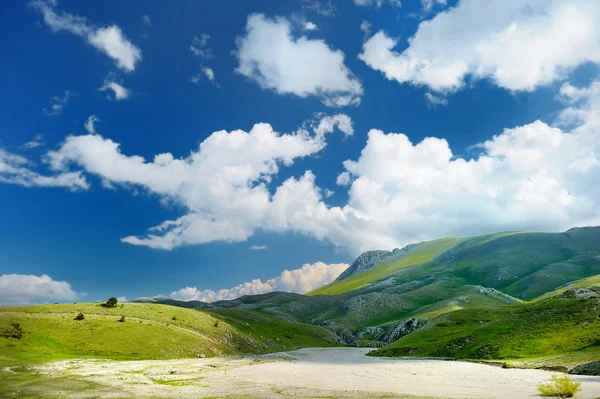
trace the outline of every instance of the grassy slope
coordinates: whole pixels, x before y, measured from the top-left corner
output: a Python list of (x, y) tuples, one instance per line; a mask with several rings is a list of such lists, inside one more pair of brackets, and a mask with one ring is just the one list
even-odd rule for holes
[[(330, 332), (319, 327), (286, 322), (264, 315), (253, 317), (244, 313), (224, 314), (157, 304), (126, 303), (113, 309), (104, 308), (96, 304), (44, 305), (26, 307), (0, 308), (0, 330), (6, 329), (11, 321), (20, 322), (26, 334), (22, 339), (0, 338), (0, 366), (78, 357), (96, 357), (126, 359), (163, 359), (195, 356), (202, 354), (209, 356), (220, 354), (269, 352), (311, 346), (335, 345), (335, 338)], [(76, 322), (73, 316), (82, 311), (86, 319)], [(125, 323), (117, 322), (121, 315), (125, 315)]]
[(402, 268), (426, 263), (432, 260), (446, 251), (460, 243), (463, 239), (454, 237), (455, 238), (447, 238), (419, 244), (418, 248), (396, 262), (384, 263), (373, 267), (360, 274), (351, 276), (343, 280), (334, 282), (324, 286), (309, 293), (306, 295), (333, 295), (355, 290), (367, 284), (383, 279), (392, 275)]
[(565, 292), (570, 288), (577, 288), (600, 287), (600, 275), (597, 275), (586, 278), (570, 282), (570, 283), (553, 291), (546, 293), (535, 299), (535, 301), (543, 300), (557, 296)]
[(574, 299), (553, 298), (533, 303), (492, 308), (464, 309), (444, 314), (433, 320), (430, 325), (414, 332), (383, 348), (370, 354), (378, 356), (417, 356), (448, 357), (462, 359), (523, 359), (556, 356), (577, 353), (600, 360), (600, 309), (598, 299)]

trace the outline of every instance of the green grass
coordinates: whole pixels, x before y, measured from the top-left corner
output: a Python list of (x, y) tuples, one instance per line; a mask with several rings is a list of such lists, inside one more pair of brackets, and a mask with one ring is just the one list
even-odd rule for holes
[(550, 299), (534, 303), (482, 309), (464, 309), (444, 314), (433, 320), (430, 326), (414, 332), (371, 354), (377, 356), (419, 356), (466, 359), (530, 359), (563, 355), (574, 353), (587, 353), (591, 359), (600, 359), (600, 310), (595, 299)]
[[(106, 308), (92, 304), (46, 305), (23, 307), (0, 308), (0, 331), (8, 327), (11, 321), (20, 322), (25, 334), (22, 339), (0, 338), (0, 366), (26, 365), (60, 359), (93, 357), (117, 359), (164, 359), (240, 353), (261, 353), (301, 347), (335, 345), (335, 338), (329, 331), (317, 326), (308, 326), (283, 321), (264, 315), (255, 318), (241, 313), (224, 315), (166, 305), (127, 303), (115, 308)], [(85, 316), (84, 320), (77, 321), (73, 318), (81, 311)], [(117, 322), (123, 314), (126, 322)]]
[(427, 263), (448, 250), (460, 243), (464, 239), (457, 237), (452, 237), (433, 241), (420, 244), (415, 250), (395, 262), (383, 263), (373, 267), (360, 274), (351, 276), (343, 280), (334, 282), (324, 286), (309, 293), (306, 295), (334, 295), (352, 291), (374, 282), (381, 280), (394, 274), (401, 268)]
[(587, 288), (595, 286), (600, 286), (600, 275), (598, 275), (570, 282), (568, 286), (562, 287), (550, 292), (548, 292), (535, 299), (535, 301), (543, 300), (557, 296), (565, 292), (571, 288)]

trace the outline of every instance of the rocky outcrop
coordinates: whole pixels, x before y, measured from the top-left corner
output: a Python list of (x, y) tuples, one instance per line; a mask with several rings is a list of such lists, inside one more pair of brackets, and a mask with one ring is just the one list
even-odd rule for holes
[(362, 254), (352, 263), (350, 267), (343, 272), (335, 281), (339, 281), (344, 279), (353, 275), (359, 274), (383, 262), (388, 261), (396, 260), (400, 258), (404, 255), (410, 252), (420, 244), (411, 244), (399, 249), (398, 247), (392, 251), (378, 250), (372, 251), (368, 251)]
[(585, 375), (600, 375), (600, 362), (589, 362), (591, 363), (582, 364), (577, 366), (570, 371), (570, 374)]
[(590, 287), (588, 288), (571, 288), (566, 291), (558, 296), (560, 298), (600, 298), (600, 287)]

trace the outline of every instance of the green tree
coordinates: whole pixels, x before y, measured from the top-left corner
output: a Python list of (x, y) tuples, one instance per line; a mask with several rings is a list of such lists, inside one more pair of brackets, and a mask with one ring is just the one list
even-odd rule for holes
[(81, 321), (79, 320), (84, 320), (85, 318), (84, 314), (80, 312), (74, 319), (74, 320)]
[(110, 308), (116, 307), (118, 302), (117, 298), (115, 297), (110, 297), (102, 306)]

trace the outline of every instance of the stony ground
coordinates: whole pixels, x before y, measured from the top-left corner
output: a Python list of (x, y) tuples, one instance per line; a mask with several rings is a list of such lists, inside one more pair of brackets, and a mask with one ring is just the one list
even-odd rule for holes
[[(417, 397), (466, 398), (532, 398), (537, 396), (536, 389), (538, 384), (549, 380), (553, 373), (539, 370), (505, 369), (488, 365), (462, 362), (364, 357), (366, 349), (344, 348), (304, 349), (299, 351), (252, 357), (229, 357), (198, 359), (130, 361), (78, 360), (55, 362), (29, 370), (3, 371), (1, 378), (9, 375), (3, 392), (11, 397), (112, 398), (146, 397), (163, 398), (286, 398), (413, 398)], [(574, 380), (581, 382), (583, 390), (577, 397), (583, 399), (600, 397), (600, 377), (572, 376)]]

